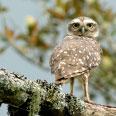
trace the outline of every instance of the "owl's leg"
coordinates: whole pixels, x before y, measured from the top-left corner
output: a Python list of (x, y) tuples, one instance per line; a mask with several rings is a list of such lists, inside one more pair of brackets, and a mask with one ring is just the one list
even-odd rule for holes
[(70, 78), (70, 95), (73, 96), (73, 92), (74, 82), (74, 78)]
[(83, 76), (84, 86), (84, 93), (85, 101), (90, 102), (91, 102), (90, 99), (88, 89), (88, 83), (89, 75), (89, 71), (87, 74), (86, 72)]

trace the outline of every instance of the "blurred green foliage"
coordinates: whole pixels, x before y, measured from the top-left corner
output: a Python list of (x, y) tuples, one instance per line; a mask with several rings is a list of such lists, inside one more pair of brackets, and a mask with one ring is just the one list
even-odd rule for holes
[[(62, 25), (67, 26), (66, 23), (70, 20), (76, 17), (81, 16), (88, 16), (92, 18), (98, 22), (99, 23), (100, 31), (100, 37), (97, 39), (100, 41), (103, 51), (102, 62), (99, 69), (92, 74), (92, 77), (90, 83), (91, 92), (91, 96), (94, 98), (99, 95), (103, 96), (106, 102), (107, 103), (111, 103), (116, 104), (116, 73), (116, 67), (115, 69), (116, 63), (116, 13), (112, 12), (112, 8), (104, 8), (102, 3), (102, 5), (98, 0), (61, 0), (47, 1), (48, 0), (44, 1), (43, 0), (44, 4), (53, 4), (51, 6), (47, 5), (47, 7), (45, 7), (46, 13), (42, 15), (48, 15), (49, 17), (47, 22), (44, 26), (40, 26), (37, 20), (35, 19), (31, 16), (26, 17), (26, 30), (28, 30), (24, 33), (17, 33), (12, 29), (6, 25), (5, 25), (3, 30), (0, 34), (0, 42), (4, 44), (0, 48), (0, 53), (4, 52), (8, 47), (9, 45), (13, 46), (16, 51), (24, 57), (31, 62), (36, 64), (39, 66), (43, 67), (45, 69), (49, 67), (45, 64), (46, 57), (48, 61), (48, 56), (47, 54), (52, 50), (56, 43), (58, 38), (62, 36), (59, 35), (66, 35), (66, 27), (63, 32), (59, 31), (59, 28), (62, 28)], [(0, 13), (2, 13), (8, 9), (4, 7), (2, 7), (4, 6), (0, 5)]]
[(1, 4), (0, 5), (0, 13), (4, 13), (8, 11), (8, 8), (7, 8)]

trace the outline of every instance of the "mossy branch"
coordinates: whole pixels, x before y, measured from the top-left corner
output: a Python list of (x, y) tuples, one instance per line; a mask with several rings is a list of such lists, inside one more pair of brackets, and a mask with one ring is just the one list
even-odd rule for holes
[(50, 115), (53, 116), (115, 116), (116, 114), (116, 108), (114, 107), (112, 107), (100, 105), (95, 104), (87, 103), (73, 96), (68, 95), (63, 93), (60, 88), (60, 87), (52, 83), (53, 84), (49, 84), (45, 81), (38, 80), (34, 81), (28, 80), (24, 75), (20, 75), (15, 73), (11, 73), (4, 69), (0, 69), (0, 99), (1, 103), (7, 103), (8, 105), (8, 111), (10, 115), (11, 116), (22, 116), (20, 115), (31, 116), (39, 115), (46, 116)]

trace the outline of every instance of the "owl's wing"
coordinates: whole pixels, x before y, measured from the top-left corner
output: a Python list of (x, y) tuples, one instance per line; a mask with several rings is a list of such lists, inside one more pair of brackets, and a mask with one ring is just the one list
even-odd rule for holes
[(62, 47), (62, 43), (61, 43), (57, 45), (54, 49), (51, 55), (49, 62), (51, 69), (51, 73), (52, 73), (56, 72), (54, 71), (57, 70), (59, 62), (60, 62), (62, 55), (63, 50)]
[(75, 39), (71, 36), (66, 36), (61, 44), (57, 45), (52, 54), (50, 60), (51, 72), (54, 73), (58, 71), (60, 72), (58, 73), (63, 73), (64, 71), (65, 70), (68, 76), (69, 72), (70, 72), (70, 75), (72, 71), (69, 70), (74, 70), (72, 69), (77, 70), (75, 69), (74, 68), (78, 66), (78, 71), (79, 69), (81, 73), (84, 69), (85, 70), (84, 66), (83, 68), (81, 68), (82, 66), (81, 67), (82, 64), (79, 65), (78, 62), (79, 62), (83, 63), (82, 62), (80, 58), (82, 58), (83, 54), (81, 53), (83, 49), (84, 48), (80, 45), (83, 44), (80, 40), (80, 37), (76, 37)]
[(57, 45), (53, 51), (52, 55), (51, 55), (49, 63), (51, 68), (51, 72), (54, 73), (54, 72), (57, 67), (57, 63), (59, 62), (61, 55), (60, 53), (61, 47), (60, 45)]
[(100, 47), (98, 43), (97, 43), (95, 39), (86, 37), (77, 37), (79, 36), (74, 37), (70, 36), (66, 36), (62, 43), (55, 48), (51, 57), (50, 61), (51, 71), (57, 75), (61, 75), (55, 80), (60, 80), (62, 78), (64, 79), (74, 77), (80, 75), (82, 75), (86, 71), (92, 69), (94, 67), (98, 66), (100, 61)]

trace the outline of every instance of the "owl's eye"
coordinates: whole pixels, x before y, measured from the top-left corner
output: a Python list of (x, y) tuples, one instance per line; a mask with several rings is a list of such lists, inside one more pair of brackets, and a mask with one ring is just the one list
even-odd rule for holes
[(78, 23), (73, 23), (72, 27), (73, 25), (73, 28), (77, 28), (81, 25)]
[(88, 28), (89, 27), (93, 27), (93, 23), (87, 23)]

